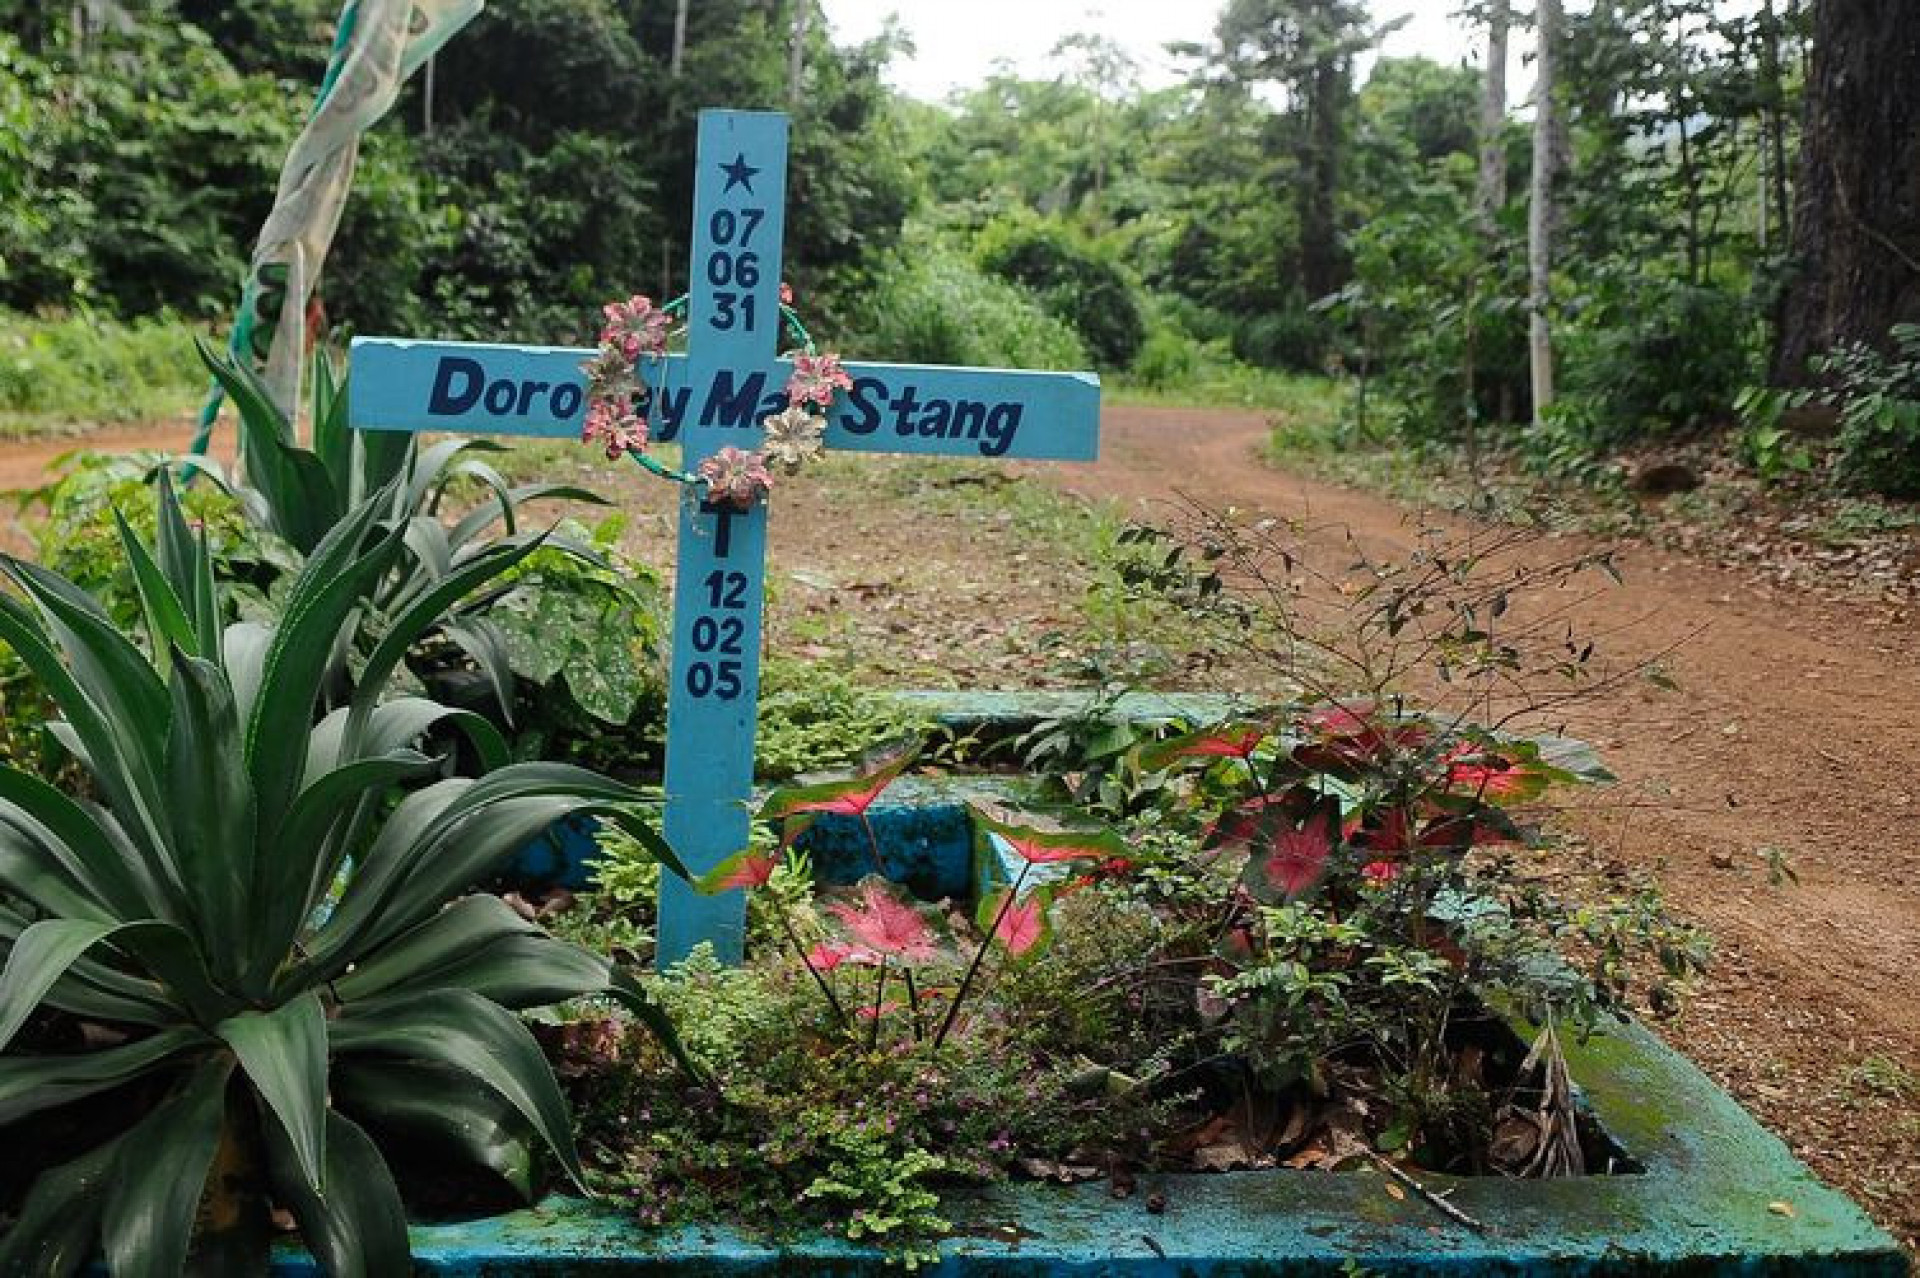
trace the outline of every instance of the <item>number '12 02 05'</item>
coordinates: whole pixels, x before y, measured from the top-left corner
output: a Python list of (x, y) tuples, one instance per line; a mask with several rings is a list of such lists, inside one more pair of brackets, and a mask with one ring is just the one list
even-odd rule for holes
[(742, 659), (744, 655), (745, 620), (734, 614), (745, 610), (748, 576), (743, 572), (715, 569), (703, 579), (707, 607), (724, 615), (702, 615), (695, 618), (689, 636), (694, 650), (702, 656), (687, 665), (685, 677), (687, 691), (696, 698), (716, 697), (729, 701), (742, 695)]

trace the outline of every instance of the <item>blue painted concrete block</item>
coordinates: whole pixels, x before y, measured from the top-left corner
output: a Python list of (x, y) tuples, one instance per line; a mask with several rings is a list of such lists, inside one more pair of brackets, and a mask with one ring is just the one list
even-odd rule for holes
[(524, 847), (502, 872), (502, 876), (516, 886), (536, 888), (563, 888), (573, 891), (585, 890), (592, 885), (593, 872), (600, 854), (597, 837), (600, 827), (598, 821), (590, 817), (573, 817), (556, 823), (544, 834)]

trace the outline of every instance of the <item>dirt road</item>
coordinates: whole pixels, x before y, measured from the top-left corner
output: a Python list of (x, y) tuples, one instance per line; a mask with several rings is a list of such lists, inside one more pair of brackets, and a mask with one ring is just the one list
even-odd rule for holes
[[(1630, 662), (1681, 645), (1666, 663), (1680, 690), (1657, 697), (1637, 683), (1572, 711), (1569, 730), (1597, 742), (1638, 803), (1612, 803), (1572, 818), (1581, 835), (1630, 864), (1658, 869), (1669, 900), (1716, 937), (1717, 964), (1703, 993), (1666, 1032), (1828, 1176), (1845, 1184), (1914, 1245), (1920, 1225), (1920, 993), (1920, 657), (1912, 622), (1883, 605), (1848, 607), (1776, 591), (1762, 599), (1739, 576), (1647, 548), (1629, 546), (1617, 561), (1626, 584), (1585, 604), (1579, 621)], [(1254, 460), (1270, 423), (1260, 414), (1121, 407), (1103, 419), (1103, 460), (1092, 468), (1058, 469), (1055, 482), (1076, 493), (1123, 498), (1149, 512), (1176, 489), (1214, 503), (1311, 518), (1331, 555), (1341, 553), (1340, 525), (1373, 549), (1411, 548), (1410, 512), (1384, 499), (1271, 469)], [(1770, 886), (1763, 848), (1785, 853), (1799, 885)]]

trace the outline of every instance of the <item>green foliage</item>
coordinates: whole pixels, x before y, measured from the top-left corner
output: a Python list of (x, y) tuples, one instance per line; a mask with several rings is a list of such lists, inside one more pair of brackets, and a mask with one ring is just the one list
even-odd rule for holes
[(982, 274), (955, 250), (924, 240), (911, 246), (880, 273), (852, 319), (855, 334), (846, 345), (868, 357), (896, 361), (997, 367), (1069, 369), (1085, 367), (1090, 359), (1075, 329), (1050, 314), (1027, 290)]
[(1892, 353), (1884, 353), (1862, 343), (1841, 347), (1816, 362), (1816, 369), (1833, 383), (1827, 399), (1841, 410), (1841, 431), (1838, 439), (1841, 475), (1852, 485), (1892, 497), (1920, 498), (1920, 325), (1896, 325), (1889, 335)]
[[(235, 483), (218, 464), (201, 457), (193, 464), (231, 494), (250, 523), (306, 555), (331, 534), (357, 496), (399, 481), (409, 517), (406, 554), (390, 571), (367, 583), (358, 636), (362, 649), (379, 641), (395, 618), (424, 599), (442, 595), (440, 612), (426, 630), (437, 650), (415, 654), (414, 672), (427, 680), (458, 667), (459, 658), (472, 665), (504, 715), (512, 712), (516, 668), (529, 669), (546, 684), (564, 673), (573, 701), (590, 715), (625, 724), (650, 681), (651, 652), (658, 640), (657, 589), (627, 583), (590, 544), (520, 530), (521, 506), (550, 498), (605, 504), (592, 492), (564, 483), (513, 485), (476, 454), (498, 451), (498, 445), (457, 438), (436, 439), (422, 447), (412, 434), (354, 431), (346, 425), (347, 396), (323, 353), (314, 363), (311, 447), (303, 446), (253, 370), (202, 344), (201, 355), (237, 408), (246, 484)], [(471, 563), (489, 550), (512, 549), (527, 555), (543, 548), (552, 554), (509, 594), (523, 641), (514, 646), (494, 614), (502, 591), (472, 597)], [(452, 487), (462, 484), (478, 487), (487, 497), (450, 524), (441, 517)], [(584, 624), (585, 634), (561, 630), (531, 643), (525, 629), (540, 620)], [(573, 643), (610, 636), (616, 639), (590, 661)], [(554, 568), (556, 556), (580, 561), (572, 573)], [(567, 707), (548, 703), (542, 713), (560, 717)]]
[(1063, 225), (1034, 218), (1003, 217), (984, 228), (975, 242), (975, 253), (984, 270), (1034, 291), (1049, 311), (1072, 325), (1101, 367), (1122, 368), (1132, 364), (1145, 338), (1145, 323), (1124, 272)]
[(1731, 421), (1735, 396), (1753, 375), (1757, 361), (1758, 326), (1748, 301), (1727, 291), (1634, 272), (1594, 272), (1563, 347), (1568, 397), (1589, 401), (1603, 429), (1594, 443), (1604, 445), (1655, 434)]
[[(691, 17), (684, 75), (669, 75), (673, 12), (624, 0), (514, 0), (491, 5), (439, 53), (431, 128), (419, 76), (406, 86), (391, 117), (369, 134), (322, 289), (331, 318), (360, 330), (429, 326), (458, 336), (550, 340), (584, 337), (583, 320), (604, 297), (665, 285), (660, 270), (681, 281), (692, 190), (692, 121), (702, 106), (786, 107), (786, 14), (750, 0), (708, 0)], [(87, 301), (132, 316), (168, 307), (199, 318), (223, 314), (273, 196), (284, 151), (306, 117), (340, 10), (334, 0), (172, 0), (160, 6), (134, 6), (76, 56), (59, 24), (13, 16), (0, 43), (0, 304), (24, 310)], [(881, 77), (891, 44), (838, 47), (818, 22), (807, 53), (806, 93), (796, 115), (788, 247), (795, 282), (835, 317), (875, 256), (892, 243), (918, 192)]]
[(1744, 459), (1764, 481), (1771, 483), (1811, 469), (1813, 461), (1810, 451), (1781, 425), (1785, 413), (1806, 403), (1811, 397), (1809, 392), (1779, 390), (1761, 387), (1746, 387), (1735, 397), (1734, 408), (1744, 426), (1740, 439), (1740, 450)]
[(553, 710), (544, 703), (562, 686), (580, 711), (606, 725), (630, 726), (643, 706), (657, 707), (661, 698), (665, 592), (658, 573), (621, 555), (617, 547), (626, 518), (615, 514), (588, 529), (570, 521), (559, 526), (555, 536), (575, 549), (542, 548), (505, 578), (512, 587), (486, 613), (500, 631), (514, 674), (542, 689), (531, 706), (523, 698), (522, 711), (542, 718)]
[(23, 200), (46, 205), (49, 215), (29, 220), (17, 259), (0, 280), (0, 301), (23, 309), (87, 299), (126, 315), (149, 314), (168, 306), (201, 317), (228, 308), (249, 248), (272, 199), (280, 161), (303, 113), (291, 88), (265, 76), (240, 75), (196, 26), (156, 21), (129, 35), (112, 35), (100, 54), (114, 59), (113, 74), (76, 73), (77, 69), (46, 64), (30, 71), (47, 95), (36, 99), (26, 133), (36, 157), (23, 176)]
[(783, 781), (804, 773), (851, 767), (881, 745), (901, 740), (924, 738), (932, 728), (928, 720), (885, 693), (877, 691), (823, 665), (773, 655), (763, 665), (755, 750), (757, 775), (765, 781)]
[(1132, 379), (1140, 386), (1153, 391), (1179, 390), (1186, 387), (1196, 380), (1202, 366), (1203, 356), (1197, 343), (1189, 337), (1172, 329), (1162, 327), (1151, 331), (1143, 342), (1133, 361), (1130, 371)]
[(1458, 439), (1481, 424), (1511, 417), (1526, 397), (1525, 313), (1517, 300), (1524, 292), (1519, 255), (1511, 252), (1489, 259), (1468, 212), (1473, 167), (1458, 158), (1435, 163), (1412, 177), (1401, 175), (1399, 198), (1352, 235), (1356, 280), (1326, 301), (1327, 312), (1345, 323), (1352, 344), (1346, 365), (1366, 383), (1365, 397), (1355, 407), (1377, 404), (1356, 427), (1417, 441)]
[[(1060, 903), (1056, 942), (1043, 962), (1007, 968), (965, 1026), (937, 1050), (904, 1034), (870, 1049), (841, 1035), (807, 970), (789, 953), (726, 969), (701, 952), (648, 987), (684, 1029), (687, 1048), (711, 1077), (711, 1088), (676, 1086), (669, 1060), (651, 1043), (586, 1021), (560, 1032), (562, 1069), (572, 1079), (590, 1181), (651, 1225), (726, 1219), (774, 1240), (803, 1227), (871, 1240), (913, 1264), (950, 1228), (939, 1203), (947, 1192), (1008, 1177), (1024, 1158), (1066, 1162), (1134, 1148), (1169, 1108), (1109, 1063), (1150, 1061), (1160, 1025), (1129, 1004), (1127, 975), (1139, 973), (1154, 934), (1151, 911), (1119, 899), (1085, 895)], [(846, 998), (871, 981), (847, 978), (845, 967), (834, 975)]]
[(169, 314), (127, 322), (83, 310), (77, 314), (30, 317), (0, 311), (0, 437), (57, 430), (79, 424), (153, 419), (182, 413), (206, 392), (204, 382), (193, 376), (193, 329)]
[[(1452, 1061), (1462, 1028), (1485, 1016), (1473, 1004), (1483, 997), (1589, 1032), (1629, 999), (1638, 956), (1654, 953), (1667, 973), (1691, 976), (1706, 960), (1699, 934), (1669, 923), (1653, 897), (1602, 906), (1560, 907), (1488, 849), (1520, 838), (1508, 809), (1535, 802), (1551, 787), (1608, 778), (1589, 751), (1575, 743), (1503, 737), (1466, 724), (1349, 702), (1206, 728), (1141, 750), (1135, 766), (1148, 772), (1183, 767), (1196, 775), (1186, 786), (1161, 785), (1161, 809), (1197, 831), (1214, 859), (1179, 870), (1190, 882), (1177, 890), (1187, 901), (1206, 901), (1225, 865), (1228, 895), (1187, 916), (1213, 930), (1214, 973), (1202, 981), (1202, 998), (1220, 1024), (1223, 1042), (1269, 1090), (1303, 1087), (1324, 1096), (1338, 1070), (1364, 1061), (1394, 1107), (1393, 1122), (1374, 1138), (1381, 1149), (1418, 1148), (1425, 1166), (1484, 1167), (1494, 1094), (1454, 1075)], [(1592, 955), (1585, 975), (1562, 963), (1568, 939)], [(1657, 980), (1647, 993), (1657, 1006), (1670, 1006), (1671, 993)]]
[[(284, 621), (226, 627), (205, 537), (194, 534), (164, 483), (153, 544), (122, 532), (150, 643), (143, 652), (71, 581), (11, 557), (2, 564), (20, 599), (0, 595), (0, 637), (32, 669), (65, 719), (61, 740), (85, 768), (98, 804), (85, 806), (27, 773), (0, 769), (0, 938), (8, 952), (0, 997), (0, 1084), (12, 1121), (48, 1116), (77, 1101), (115, 1107), (125, 1121), (72, 1161), (41, 1172), (0, 1245), (0, 1269), (59, 1275), (100, 1251), (117, 1275), (181, 1273), (191, 1252), (220, 1252), (247, 1270), (267, 1263), (269, 1186), (329, 1273), (398, 1272), (410, 1263), (400, 1194), (378, 1143), (418, 1138), (487, 1167), (529, 1198), (532, 1150), (547, 1147), (576, 1182), (582, 1177), (561, 1095), (539, 1048), (512, 1012), (615, 987), (609, 963), (549, 937), (493, 898), (454, 899), (538, 831), (569, 814), (597, 813), (671, 854), (625, 805), (639, 796), (595, 774), (550, 764), (499, 767), (483, 779), (445, 778), (390, 804), (394, 787), (436, 771), (437, 761), (414, 748), (436, 724), (463, 729), (488, 764), (504, 759), (504, 742), (484, 723), (419, 698), (382, 699), (400, 656), (438, 615), (431, 596), (396, 618), (340, 708), (315, 725), (314, 716), (339, 661), (337, 641), (365, 587), (401, 555), (408, 506), (399, 480), (347, 513), (290, 583)], [(18, 1051), (19, 1031), (58, 1012), (113, 1028), (112, 1046), (53, 1054)], [(508, 569), (526, 550), (493, 546), (469, 564), (477, 581)], [(76, 1199), (74, 1177), (99, 1186)]]
[(46, 106), (57, 82), (52, 66), (30, 55), (12, 33), (0, 32), (0, 303), (38, 305), (74, 297), (90, 274), (82, 235), (89, 206), (85, 194), (63, 178), (55, 148), (68, 122)]

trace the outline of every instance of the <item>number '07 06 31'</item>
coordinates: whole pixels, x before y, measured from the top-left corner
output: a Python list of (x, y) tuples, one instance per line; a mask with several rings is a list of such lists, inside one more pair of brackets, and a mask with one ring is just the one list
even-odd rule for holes
[(730, 331), (738, 326), (751, 333), (757, 325), (757, 300), (754, 292), (761, 280), (761, 265), (758, 252), (749, 247), (754, 234), (765, 219), (765, 211), (756, 207), (737, 211), (722, 209), (712, 214), (708, 230), (716, 248), (708, 257), (705, 269), (707, 283), (714, 287), (711, 326), (718, 331)]

